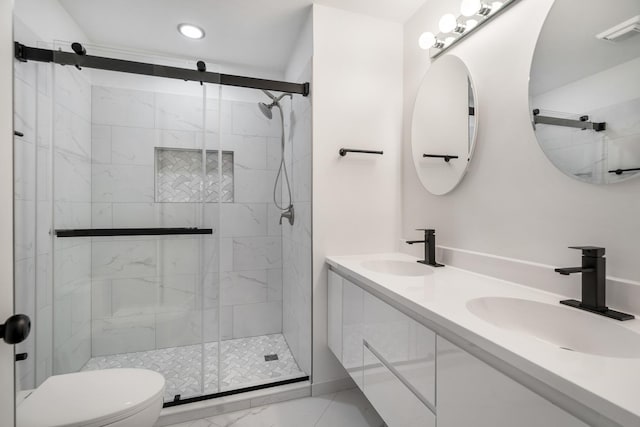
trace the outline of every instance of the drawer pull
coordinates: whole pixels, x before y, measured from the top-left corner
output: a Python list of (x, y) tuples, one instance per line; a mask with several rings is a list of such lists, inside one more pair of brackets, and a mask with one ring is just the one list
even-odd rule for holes
[(436, 407), (419, 393), (414, 386), (410, 383), (388, 362), (373, 348), (369, 344), (366, 340), (363, 340), (363, 344), (397, 379), (413, 394), (436, 416)]

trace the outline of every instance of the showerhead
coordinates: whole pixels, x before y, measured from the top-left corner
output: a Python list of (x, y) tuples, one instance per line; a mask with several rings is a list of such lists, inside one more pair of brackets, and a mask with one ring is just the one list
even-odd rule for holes
[(288, 93), (284, 93), (277, 97), (265, 90), (261, 90), (273, 101), (271, 104), (268, 104), (261, 102), (258, 103), (259, 107), (262, 112), (268, 119), (272, 119), (273, 115), (271, 110), (275, 106), (280, 107), (279, 103), (283, 98), (287, 96), (292, 97), (292, 94)]
[(272, 119), (273, 115), (271, 109), (275, 106), (275, 102), (271, 104), (268, 105), (262, 102), (259, 102), (258, 105), (261, 111), (268, 119)]

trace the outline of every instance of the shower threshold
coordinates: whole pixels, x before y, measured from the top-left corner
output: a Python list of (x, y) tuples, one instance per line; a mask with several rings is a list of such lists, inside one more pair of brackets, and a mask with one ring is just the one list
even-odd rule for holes
[[(161, 373), (166, 379), (165, 406), (186, 403), (279, 385), (307, 380), (308, 376), (298, 366), (282, 334), (273, 334), (254, 337), (235, 339), (209, 343), (137, 352), (92, 357), (81, 370), (90, 370), (116, 368), (141, 368), (148, 369)], [(222, 375), (218, 377), (218, 355), (220, 351), (220, 367)], [(204, 358), (204, 372), (201, 367)]]

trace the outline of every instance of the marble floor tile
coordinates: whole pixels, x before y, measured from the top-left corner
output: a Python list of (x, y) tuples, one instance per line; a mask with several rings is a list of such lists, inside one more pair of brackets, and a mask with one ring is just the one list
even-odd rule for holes
[(330, 427), (384, 427), (384, 423), (367, 400), (357, 388), (337, 393), (299, 399), (244, 410), (174, 425), (168, 427)]
[[(166, 379), (165, 401), (171, 401), (178, 394), (185, 398), (202, 395), (204, 382), (204, 395), (218, 392), (299, 377), (307, 375), (299, 368), (282, 334), (253, 337), (222, 341), (220, 348), (217, 342), (155, 350), (96, 357), (91, 358), (81, 370), (90, 370), (116, 368), (143, 368), (153, 370), (162, 374)], [(265, 356), (277, 355), (277, 360), (265, 360)], [(220, 368), (222, 374), (218, 376), (218, 361), (219, 357), (221, 361)]]

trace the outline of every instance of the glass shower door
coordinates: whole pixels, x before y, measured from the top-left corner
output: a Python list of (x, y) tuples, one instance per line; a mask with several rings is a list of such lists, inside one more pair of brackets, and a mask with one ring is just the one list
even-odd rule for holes
[[(220, 324), (221, 333), (220, 350), (220, 391), (227, 391), (266, 386), (275, 383), (303, 378), (307, 375), (300, 368), (284, 334), (283, 321), (283, 232), (293, 227), (285, 217), (281, 222), (281, 207), (286, 209), (291, 203), (287, 182), (292, 185), (291, 176), (285, 177), (284, 169), (280, 171), (283, 155), (283, 126), (280, 107), (284, 117), (290, 110), (290, 98), (286, 95), (278, 102), (278, 106), (272, 105), (273, 99), (260, 90), (225, 86), (221, 88), (220, 113), (220, 142), (223, 165), (227, 155), (234, 167), (221, 172), (220, 179), (233, 185), (233, 195), (220, 203), (220, 230), (222, 262), (219, 275), (221, 311)], [(299, 267), (290, 263), (290, 269)]]
[(207, 120), (205, 88), (196, 83), (94, 70), (82, 70), (54, 65), (53, 133), (53, 197), (52, 201), (53, 235), (53, 374), (108, 368), (145, 368), (160, 372), (166, 379), (165, 401), (183, 400), (218, 390), (208, 384), (216, 373), (204, 360), (205, 341), (216, 340), (215, 336), (205, 334), (205, 324), (217, 324), (217, 313), (206, 310), (216, 298), (215, 282), (206, 287), (208, 269), (216, 269), (219, 257), (215, 247), (217, 229), (206, 220), (207, 177), (208, 173), (205, 124)]
[[(165, 400), (170, 406), (195, 397), (306, 379), (310, 370), (310, 316), (311, 286), (310, 101), (304, 97), (256, 90), (49, 64), (37, 64), (44, 71), (33, 79), (36, 91), (23, 87), (35, 116), (34, 135), (28, 135), (18, 156), (28, 174), (16, 183), (19, 214), (24, 223), (17, 223), (16, 251), (25, 273), (16, 283), (25, 282), (17, 301), (34, 314), (36, 344), (25, 343), (26, 352), (34, 352), (33, 364), (18, 370), (23, 388), (37, 386), (48, 376), (88, 370), (118, 368), (147, 368), (161, 373), (167, 381)], [(195, 65), (90, 46), (85, 46), (92, 55), (172, 65), (195, 70)], [(296, 216), (291, 224), (281, 213), (293, 204)], [(69, 52), (69, 45), (61, 42), (57, 48)], [(288, 167), (288, 181), (282, 166)]]

